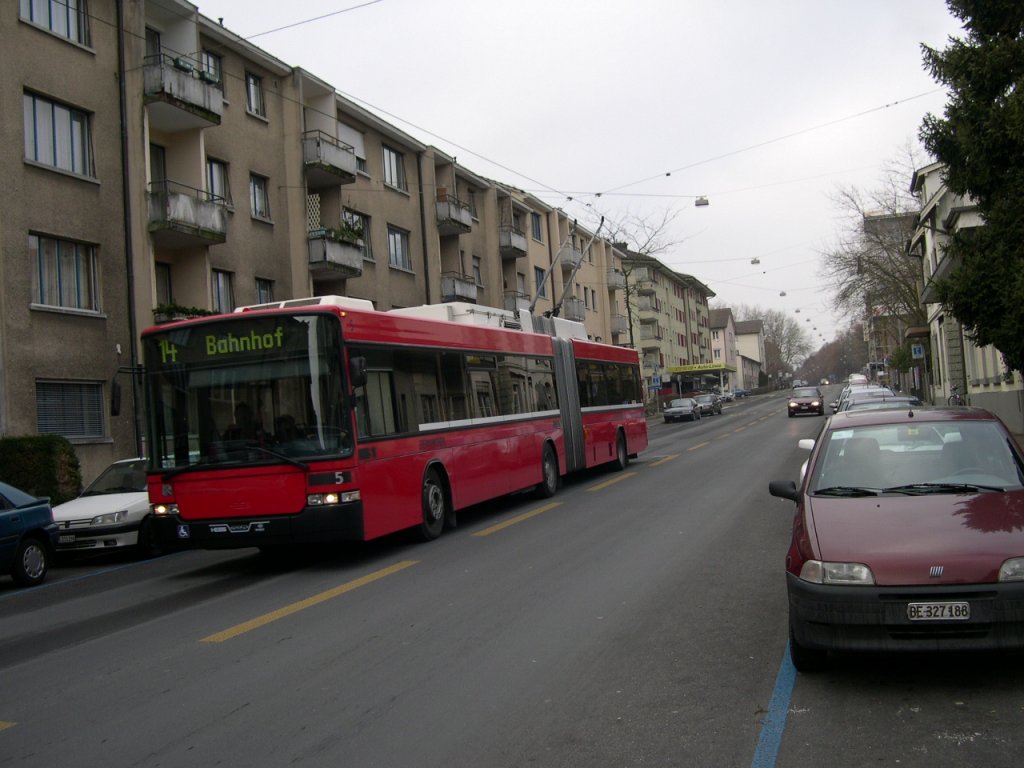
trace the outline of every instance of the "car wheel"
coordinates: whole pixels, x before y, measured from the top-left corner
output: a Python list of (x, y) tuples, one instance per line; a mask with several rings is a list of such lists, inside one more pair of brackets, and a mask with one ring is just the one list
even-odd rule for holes
[(16, 549), (11, 575), (16, 584), (23, 587), (30, 587), (42, 583), (45, 578), (49, 562), (49, 554), (46, 547), (40, 540), (26, 536), (19, 543)]
[(544, 446), (542, 461), (542, 481), (536, 485), (536, 495), (541, 498), (550, 498), (556, 493), (559, 481), (559, 469), (556, 455), (550, 444)]
[(802, 673), (810, 673), (822, 671), (827, 665), (827, 659), (828, 651), (808, 648), (799, 644), (795, 639), (791, 623), (789, 633), (789, 650), (791, 660), (795, 669)]
[(445, 522), (447, 505), (444, 486), (436, 470), (430, 469), (425, 474), (422, 487), (422, 512), (423, 520), (419, 528), (421, 538), (425, 541), (430, 541), (439, 537), (443, 530)]

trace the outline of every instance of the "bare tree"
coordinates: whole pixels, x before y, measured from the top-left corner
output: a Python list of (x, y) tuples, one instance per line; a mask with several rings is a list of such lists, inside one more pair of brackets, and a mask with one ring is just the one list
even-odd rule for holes
[(917, 159), (909, 145), (903, 155), (888, 164), (876, 189), (867, 191), (852, 187), (840, 187), (833, 196), (834, 203), (845, 216), (845, 222), (836, 242), (823, 252), (822, 276), (833, 287), (838, 307), (853, 319), (861, 319), (870, 311), (877, 317), (899, 318), (911, 325), (926, 323), (924, 309), (919, 300), (921, 277), (920, 261), (907, 253), (907, 246), (916, 225), (921, 203), (908, 187)]
[(764, 330), (766, 359), (763, 369), (769, 373), (776, 371), (792, 372), (797, 366), (812, 350), (812, 342), (807, 332), (794, 317), (782, 311), (741, 304), (732, 307), (733, 314), (739, 321), (754, 320), (761, 320)]

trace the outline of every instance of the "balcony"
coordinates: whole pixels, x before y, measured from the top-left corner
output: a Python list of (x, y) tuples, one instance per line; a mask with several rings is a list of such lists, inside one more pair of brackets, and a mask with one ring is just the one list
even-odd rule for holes
[(611, 333), (613, 334), (620, 335), (628, 333), (629, 327), (627, 316), (617, 314), (611, 316)]
[(517, 313), (521, 310), (528, 310), (531, 303), (531, 298), (528, 294), (515, 291), (504, 291), (503, 309)]
[(655, 305), (648, 298), (641, 298), (638, 303), (637, 310), (637, 319), (639, 323), (646, 324), (657, 323), (660, 315)]
[(559, 250), (558, 257), (561, 263), (563, 271), (570, 272), (578, 268), (583, 259), (583, 253), (570, 245), (566, 245)]
[(477, 291), (478, 287), (472, 277), (453, 272), (442, 273), (441, 280), (441, 297), (443, 302), (460, 301), (475, 303), (477, 299)]
[(167, 54), (158, 54), (144, 59), (144, 98), (149, 116), (150, 126), (162, 132), (171, 133), (220, 125), (222, 117), (224, 100), (222, 85), (207, 72), (201, 69), (197, 61), (184, 56), (171, 56)]
[(585, 321), (586, 309), (583, 301), (576, 297), (570, 296), (563, 299), (562, 310), (562, 316), (567, 320), (581, 322)]
[(634, 281), (634, 288), (639, 295), (648, 295), (656, 293), (656, 286), (653, 280), (650, 279), (645, 276), (642, 276)]
[(624, 290), (626, 286), (626, 279), (624, 273), (610, 268), (607, 273), (608, 290)]
[(513, 260), (526, 256), (528, 247), (526, 235), (522, 232), (511, 225), (504, 225), (499, 228), (499, 248), (501, 256), (503, 260)]
[(220, 244), (226, 242), (227, 216), (226, 200), (198, 189), (167, 180), (151, 183), (148, 198), (148, 226), (154, 245), (161, 248), (171, 249)]
[(654, 326), (643, 326), (640, 330), (640, 345), (642, 350), (649, 350), (660, 349), (663, 333), (662, 329), (655, 324)]
[(314, 279), (343, 279), (361, 276), (364, 250), (363, 242), (356, 237), (331, 229), (321, 228), (308, 232), (308, 249), (310, 273)]
[(310, 190), (315, 190), (354, 183), (357, 177), (357, 159), (355, 155), (354, 148), (337, 140), (322, 131), (312, 130), (304, 133), (302, 137), (303, 158), (305, 167), (307, 185)]
[(436, 209), (438, 231), (441, 236), (446, 236), (466, 234), (471, 231), (472, 223), (472, 211), (469, 206), (450, 193), (444, 187), (439, 187), (437, 192)]

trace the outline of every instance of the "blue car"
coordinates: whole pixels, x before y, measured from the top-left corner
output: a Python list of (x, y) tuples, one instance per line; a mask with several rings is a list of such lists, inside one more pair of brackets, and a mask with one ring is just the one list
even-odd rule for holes
[(9, 572), (18, 586), (35, 586), (44, 580), (56, 542), (57, 530), (49, 500), (32, 496), (4, 482), (0, 482), (0, 573)]

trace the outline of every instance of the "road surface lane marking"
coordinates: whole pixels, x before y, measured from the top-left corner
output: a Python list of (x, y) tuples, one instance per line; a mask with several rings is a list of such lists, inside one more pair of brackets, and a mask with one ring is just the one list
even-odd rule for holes
[(625, 472), (619, 474), (613, 478), (585, 489), (589, 492), (601, 490), (624, 480), (637, 474), (636, 472)]
[(778, 671), (772, 696), (768, 709), (762, 723), (758, 742), (750, 768), (774, 768), (781, 743), (796, 677), (796, 671), (792, 663), (787, 645)]
[(675, 459), (679, 457), (679, 454), (671, 454), (673, 455), (668, 455), (656, 461), (652, 462), (649, 466), (658, 466), (667, 462)]
[(413, 560), (405, 560), (397, 563), (326, 591), (283, 607), (204, 638), (199, 642), (210, 643), (220, 643), (331, 599), (403, 570), (420, 562)]
[(0, 721), (0, 731), (2, 731), (13, 727), (17, 724), (14, 722), (4, 721)]
[(560, 506), (562, 502), (553, 502), (509, 519), (503, 522), (472, 534), (471, 535), (475, 537), (481, 537), (490, 535), (508, 527), (526, 520)]
[(705, 441), (686, 449), (689, 451), (693, 451), (706, 446), (709, 444), (709, 441)]

